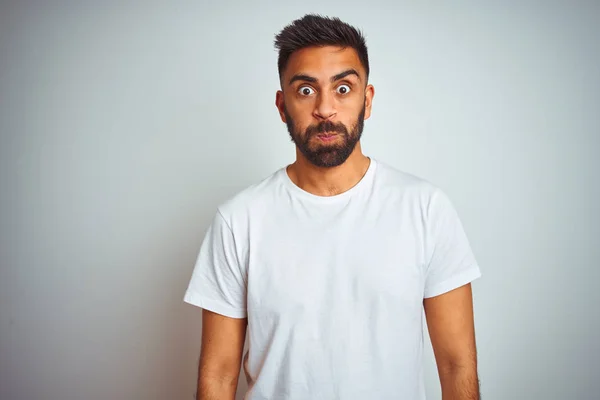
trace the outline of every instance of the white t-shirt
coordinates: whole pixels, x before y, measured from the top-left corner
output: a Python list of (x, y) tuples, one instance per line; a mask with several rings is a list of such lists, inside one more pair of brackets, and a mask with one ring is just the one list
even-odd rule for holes
[(282, 399), (304, 400), (425, 399), (422, 371), (423, 323), (422, 303), (424, 298), (436, 296), (471, 282), (481, 274), (456, 212), (446, 195), (428, 182), (371, 159), (370, 167), (357, 185), (342, 194), (326, 197), (313, 195), (296, 186), (283, 167), (264, 180), (242, 191), (220, 206), (203, 242), (185, 297), (186, 302), (229, 317), (248, 318), (248, 350), (244, 356), (243, 365), (249, 388), (245, 400)]

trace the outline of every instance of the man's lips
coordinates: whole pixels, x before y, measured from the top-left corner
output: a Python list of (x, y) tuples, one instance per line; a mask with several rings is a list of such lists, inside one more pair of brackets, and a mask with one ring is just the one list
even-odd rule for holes
[(336, 138), (339, 135), (336, 133), (321, 133), (316, 135), (316, 137), (322, 141), (330, 141)]
[(339, 134), (336, 132), (323, 132), (321, 133), (317, 133), (316, 136), (321, 137), (327, 137), (336, 136)]

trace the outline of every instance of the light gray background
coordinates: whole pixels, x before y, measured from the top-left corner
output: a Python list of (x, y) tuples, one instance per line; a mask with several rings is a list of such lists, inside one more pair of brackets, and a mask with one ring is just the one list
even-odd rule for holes
[[(600, 8), (597, 3), (447, 2), (319, 2), (205, 2), (133, 3), (12, 1), (0, 5), (0, 227), (0, 396), (1, 400), (191, 399), (194, 393), (201, 327), (201, 310), (181, 302), (201, 241), (219, 202), (294, 160), (294, 148), (273, 104), (278, 84), (273, 36), (286, 24), (310, 11), (337, 16), (363, 29), (367, 35), (375, 94), (372, 118), (364, 125), (364, 153), (429, 180), (444, 188), (458, 208), (484, 276), (474, 285), (476, 324), (483, 399), (597, 399), (600, 394), (598, 284), (599, 279), (600, 95)], [(441, 398), (431, 350), (427, 347), (426, 379), (429, 398)]]

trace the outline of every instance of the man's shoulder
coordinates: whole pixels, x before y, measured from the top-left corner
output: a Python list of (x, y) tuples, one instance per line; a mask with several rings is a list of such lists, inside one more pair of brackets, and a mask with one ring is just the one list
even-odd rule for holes
[(380, 190), (388, 191), (408, 195), (416, 195), (420, 197), (430, 197), (440, 190), (439, 187), (428, 180), (390, 165), (381, 161), (377, 161), (377, 166), (376, 183)]
[(432, 219), (439, 218), (440, 215), (446, 215), (449, 213), (455, 213), (454, 205), (444, 189), (428, 180), (395, 168), (383, 163), (379, 163), (378, 168), (378, 172), (379, 180), (378, 184), (380, 195), (388, 201), (396, 202), (406, 205), (410, 205), (412, 210), (420, 210), (428, 219), (431, 215)]
[(277, 189), (280, 183), (282, 167), (267, 176), (252, 184), (236, 192), (220, 204), (218, 209), (222, 216), (229, 222), (234, 218), (239, 218), (244, 216), (251, 212), (258, 212), (269, 205), (277, 192)]

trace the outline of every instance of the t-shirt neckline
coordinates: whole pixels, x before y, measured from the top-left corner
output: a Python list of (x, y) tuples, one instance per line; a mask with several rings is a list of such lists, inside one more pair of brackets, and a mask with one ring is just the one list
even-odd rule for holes
[(375, 172), (377, 161), (369, 156), (370, 162), (367, 170), (361, 179), (351, 188), (339, 194), (331, 196), (322, 196), (313, 194), (299, 187), (292, 181), (287, 172), (288, 165), (280, 169), (280, 175), (282, 176), (282, 180), (285, 186), (289, 188), (293, 193), (303, 198), (322, 203), (334, 203), (348, 198), (360, 191), (372, 181)]

